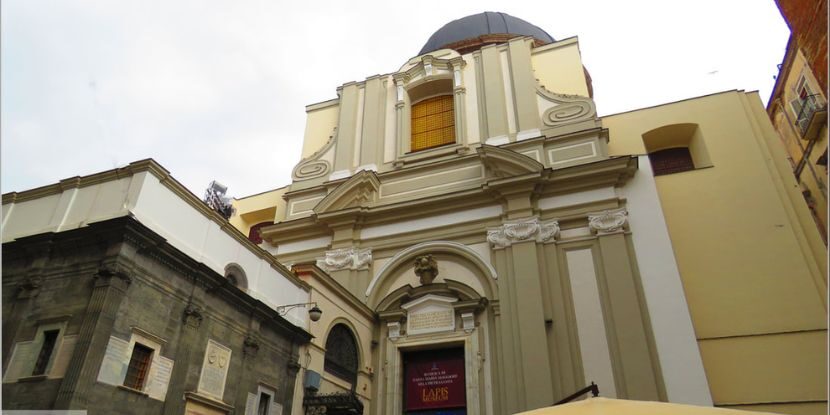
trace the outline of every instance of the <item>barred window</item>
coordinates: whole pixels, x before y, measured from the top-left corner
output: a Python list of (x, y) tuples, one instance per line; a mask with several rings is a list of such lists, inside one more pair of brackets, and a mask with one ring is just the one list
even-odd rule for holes
[(143, 390), (144, 384), (151, 364), (153, 349), (139, 343), (135, 343), (128, 367), (124, 383), (124, 386), (138, 390)]
[(686, 147), (679, 147), (675, 148), (670, 148), (649, 153), (649, 157), (652, 167), (653, 172), (655, 176), (677, 173), (696, 169), (695, 168), (689, 149)]
[(453, 95), (442, 95), (423, 100), (411, 106), (411, 151), (418, 151), (453, 143), (455, 142), (455, 125)]
[(324, 367), (325, 371), (332, 374), (353, 384), (357, 382), (358, 354), (357, 345), (354, 336), (349, 328), (343, 324), (339, 324), (334, 326), (330, 332), (326, 341), (326, 349)]

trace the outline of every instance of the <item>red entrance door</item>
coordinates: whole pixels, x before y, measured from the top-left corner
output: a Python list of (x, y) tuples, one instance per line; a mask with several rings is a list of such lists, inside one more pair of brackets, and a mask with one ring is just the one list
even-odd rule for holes
[(413, 352), (405, 353), (403, 357), (404, 365), (404, 386), (405, 390), (404, 413), (414, 415), (466, 415), (465, 366), (463, 348), (452, 348)]

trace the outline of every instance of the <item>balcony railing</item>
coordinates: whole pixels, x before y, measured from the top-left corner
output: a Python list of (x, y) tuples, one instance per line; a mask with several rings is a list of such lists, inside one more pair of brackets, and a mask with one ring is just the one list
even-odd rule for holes
[(801, 109), (796, 119), (796, 123), (803, 139), (808, 140), (815, 138), (819, 131), (826, 121), (827, 109), (827, 104), (819, 94), (814, 94), (805, 97), (800, 101)]

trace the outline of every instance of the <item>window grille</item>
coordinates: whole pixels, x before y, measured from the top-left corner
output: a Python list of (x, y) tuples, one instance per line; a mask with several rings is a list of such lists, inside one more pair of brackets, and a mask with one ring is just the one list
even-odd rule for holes
[(134, 347), (128, 367), (126, 377), (124, 382), (124, 386), (138, 390), (142, 390), (149, 370), (153, 351), (153, 349), (136, 342)]
[(332, 328), (326, 341), (326, 349), (324, 367), (325, 371), (354, 384), (356, 379), (358, 364), (357, 346), (354, 337), (349, 328), (342, 324), (338, 324)]
[(691, 155), (687, 147), (680, 147), (676, 148), (672, 148), (656, 151), (648, 155), (651, 163), (653, 172), (655, 176), (677, 173), (695, 169)]
[(411, 108), (411, 151), (418, 151), (453, 143), (455, 142), (454, 106), (452, 95), (443, 95), (426, 99), (415, 104)]

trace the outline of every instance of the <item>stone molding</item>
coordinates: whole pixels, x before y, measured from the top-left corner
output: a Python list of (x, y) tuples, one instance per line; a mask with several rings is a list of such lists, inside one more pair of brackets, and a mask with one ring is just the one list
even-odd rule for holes
[(548, 127), (555, 127), (582, 121), (595, 120), (597, 115), (595, 105), (592, 98), (576, 95), (572, 95), (560, 94), (549, 91), (542, 86), (537, 85), (536, 94), (543, 99), (556, 105), (544, 111), (542, 118), (544, 125)]
[(324, 258), (317, 261), (317, 267), (329, 271), (335, 271), (348, 269), (353, 270), (366, 269), (372, 261), (372, 252), (370, 248), (360, 249), (362, 248), (343, 248), (327, 251)]
[(600, 235), (605, 234), (621, 232), (628, 226), (628, 214), (626, 208), (620, 208), (612, 210), (606, 210), (601, 212), (589, 214), (588, 217), (589, 223), (589, 227), (592, 233)]
[(557, 238), (560, 230), (558, 221), (554, 220), (545, 222), (540, 222), (537, 217), (514, 222), (507, 223), (496, 229), (487, 230), (487, 240), (496, 248), (504, 248), (520, 242), (533, 241), (540, 243), (548, 242)]
[(300, 161), (294, 168), (292, 172), (292, 179), (298, 181), (307, 180), (324, 176), (331, 171), (331, 165), (328, 161), (320, 159), (334, 146), (337, 139), (337, 128), (335, 127), (327, 142), (317, 151), (308, 157)]

